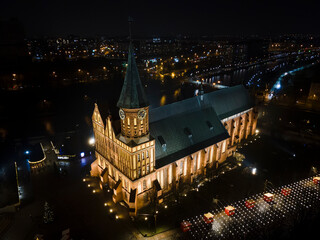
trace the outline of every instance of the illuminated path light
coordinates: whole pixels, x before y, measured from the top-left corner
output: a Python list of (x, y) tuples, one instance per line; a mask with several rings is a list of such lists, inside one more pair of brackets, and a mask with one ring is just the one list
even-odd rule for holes
[[(222, 203), (224, 206), (184, 220), (191, 224), (190, 229), (184, 233), (193, 239), (246, 239), (248, 238), (257, 239), (261, 234), (281, 225), (286, 221), (304, 211), (312, 211), (320, 208), (320, 174), (294, 183), (276, 188), (268, 188), (267, 195), (273, 196), (270, 202), (264, 201), (264, 193), (257, 194), (233, 203)], [(235, 214), (228, 216), (225, 212), (225, 208), (229, 205), (235, 208)], [(204, 221), (204, 214), (210, 213), (214, 215), (213, 223)], [(254, 206), (248, 209), (247, 205), (248, 201), (254, 201)]]

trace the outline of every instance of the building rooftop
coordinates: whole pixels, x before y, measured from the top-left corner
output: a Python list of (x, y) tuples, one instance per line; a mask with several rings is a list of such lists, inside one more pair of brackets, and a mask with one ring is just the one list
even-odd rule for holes
[(253, 107), (253, 103), (246, 89), (241, 85), (209, 93), (203, 95), (203, 100), (198, 96), (170, 104), (165, 106), (150, 110), (150, 134), (155, 140), (156, 167), (159, 168), (179, 159), (226, 139), (230, 137), (221, 121), (222, 120)]

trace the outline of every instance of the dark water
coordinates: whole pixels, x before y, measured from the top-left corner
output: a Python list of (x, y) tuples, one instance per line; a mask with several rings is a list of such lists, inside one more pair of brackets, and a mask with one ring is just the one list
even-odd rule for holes
[[(124, 79), (118, 78), (108, 81), (102, 81), (90, 83), (75, 84), (61, 88), (35, 88), (18, 91), (1, 92), (0, 99), (1, 103), (0, 112), (0, 136), (4, 139), (13, 139), (18, 138), (22, 139), (37, 136), (53, 136), (57, 133), (82, 129), (90, 128), (91, 124), (91, 116), (95, 102), (104, 107), (106, 112), (108, 107), (112, 112), (116, 112), (116, 103), (120, 94), (121, 89)], [(187, 97), (193, 96), (192, 86), (182, 86), (180, 82), (167, 77), (163, 83), (157, 80), (142, 80), (152, 108), (156, 107)], [(181, 89), (184, 89), (182, 94)]]
[[(87, 83), (79, 83), (70, 85), (65, 87), (55, 88), (46, 87), (26, 89), (22, 91), (14, 91), (0, 92), (0, 138), (2, 141), (10, 139), (25, 139), (37, 136), (54, 136), (60, 133), (71, 131), (80, 130), (84, 131), (89, 135), (91, 130), (91, 116), (95, 101), (107, 112), (107, 107), (112, 113), (117, 114), (116, 103), (120, 93), (123, 82), (123, 77), (119, 76), (112, 79)], [(142, 73), (141, 77), (150, 103), (150, 107), (153, 108), (193, 96), (196, 86), (188, 84), (184, 84), (179, 80), (167, 77), (163, 80), (153, 78)], [(243, 81), (247, 81), (253, 74), (280, 63), (276, 62), (274, 63), (266, 63), (262, 65), (243, 70), (238, 70), (232, 73), (215, 76), (215, 78), (224, 79), (224, 85), (233, 85)], [(314, 79), (316, 77), (311, 77), (319, 72), (312, 69), (306, 69), (305, 75), (310, 79)], [(287, 67), (280, 69), (276, 75), (263, 77), (265, 82), (287, 70)], [(212, 88), (208, 87), (204, 91), (212, 91)]]

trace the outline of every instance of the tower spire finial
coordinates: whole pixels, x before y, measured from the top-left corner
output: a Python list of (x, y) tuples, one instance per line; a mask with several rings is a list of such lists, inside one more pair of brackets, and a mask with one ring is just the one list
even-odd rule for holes
[(131, 43), (132, 38), (131, 27), (132, 21), (133, 23), (133, 19), (130, 15), (128, 18), (129, 28), (129, 39)]

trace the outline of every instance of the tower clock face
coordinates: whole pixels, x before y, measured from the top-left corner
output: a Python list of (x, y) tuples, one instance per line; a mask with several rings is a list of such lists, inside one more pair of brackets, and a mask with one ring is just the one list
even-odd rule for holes
[(125, 112), (121, 109), (120, 108), (119, 113), (120, 119), (123, 120), (125, 119)]
[(138, 115), (138, 119), (142, 120), (143, 119), (145, 118), (146, 114), (146, 110), (142, 109), (140, 111), (139, 109)]

